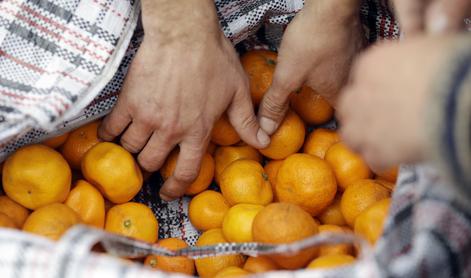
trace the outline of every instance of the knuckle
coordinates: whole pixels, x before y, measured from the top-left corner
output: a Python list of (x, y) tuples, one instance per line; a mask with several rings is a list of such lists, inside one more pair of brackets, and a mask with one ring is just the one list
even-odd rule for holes
[(162, 131), (164, 139), (166, 140), (170, 140), (171, 141), (179, 137), (183, 132), (183, 130), (179, 124), (178, 119), (178, 118), (171, 116), (169, 117), (168, 117), (163, 121), (161, 126), (160, 129)]
[(121, 144), (124, 148), (132, 153), (135, 153), (139, 151), (140, 149), (139, 143), (135, 140), (126, 137), (122, 137), (120, 141)]
[[(199, 143), (205, 142), (205, 140), (211, 136), (211, 132), (213, 128), (213, 125), (208, 122), (208, 123), (201, 121), (199, 121), (194, 124), (190, 134), (189, 133), (189, 137), (193, 140), (190, 140), (196, 145), (201, 144)], [(193, 151), (198, 151), (200, 150), (197, 146), (192, 146)]]
[(272, 95), (267, 95), (264, 104), (264, 109), (271, 114), (278, 115), (280, 115), (284, 113), (287, 101), (286, 100), (282, 101), (280, 101), (277, 99)]
[(136, 119), (139, 123), (141, 125), (147, 128), (153, 128), (157, 126), (158, 120), (155, 116), (156, 115), (152, 115), (148, 112), (139, 112), (136, 117)]
[(180, 131), (175, 128), (162, 128), (161, 131), (161, 135), (162, 143), (166, 145), (170, 145), (174, 143), (180, 137), (181, 133)]
[(112, 122), (108, 121), (104, 121), (101, 126), (100, 128), (102, 132), (102, 134), (108, 135), (113, 137), (118, 135), (120, 131), (117, 125), (114, 125)]
[(135, 114), (136, 115), (135, 118), (141, 125), (148, 127), (153, 127), (157, 126), (158, 121), (159, 123), (160, 114), (151, 114), (153, 113), (148, 111), (151, 109), (139, 109), (141, 110), (137, 110)]
[(179, 170), (174, 173), (175, 179), (176, 179), (181, 182), (186, 183), (191, 183), (195, 180), (198, 175), (198, 172), (196, 168), (186, 168)]
[(157, 159), (152, 159), (152, 158), (145, 155), (139, 155), (137, 159), (140, 166), (145, 170), (151, 172), (158, 170), (160, 167), (160, 165)]
[(240, 127), (243, 129), (249, 129), (253, 128), (257, 126), (257, 121), (255, 117), (249, 115), (245, 117), (242, 117), (240, 120)]

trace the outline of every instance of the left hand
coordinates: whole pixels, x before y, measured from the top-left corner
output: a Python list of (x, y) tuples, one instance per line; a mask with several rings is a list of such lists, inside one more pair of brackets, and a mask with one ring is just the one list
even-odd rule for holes
[(471, 0), (392, 0), (395, 12), (400, 23), (402, 32), (404, 33), (406, 38), (414, 36), (424, 32), (429, 33), (442, 33), (461, 30), (465, 27), (464, 19), (471, 14)]
[(288, 107), (288, 99), (290, 94), (305, 84), (328, 100), (331, 104), (335, 104), (338, 93), (347, 80), (351, 65), (358, 52), (363, 48), (364, 37), (359, 18), (359, 4), (357, 0), (320, 0), (318, 1), (307, 1), (304, 7), (288, 26), (283, 36), (278, 55), (278, 59), (271, 86), (264, 96), (258, 111), (258, 115), (261, 128), (270, 135), (274, 133), (283, 119)]
[(373, 47), (360, 57), (352, 69), (350, 84), (343, 90), (337, 111), (341, 126), (340, 132), (347, 145), (362, 155), (373, 169), (380, 170), (402, 163), (412, 163), (425, 159), (427, 142), (425, 131), (426, 108), (431, 85), (441, 66), (450, 38), (444, 37), (431, 37), (405, 41), (401, 43), (392, 42)]

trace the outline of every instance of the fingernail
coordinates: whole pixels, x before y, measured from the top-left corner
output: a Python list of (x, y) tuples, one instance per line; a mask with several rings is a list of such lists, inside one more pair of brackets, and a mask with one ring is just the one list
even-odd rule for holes
[(447, 17), (443, 14), (442, 13), (438, 13), (430, 23), (428, 26), (428, 31), (431, 33), (441, 33), (446, 30), (448, 25), (448, 21)]
[(269, 145), (270, 141), (270, 137), (261, 129), (259, 129), (257, 133), (257, 138), (259, 143), (263, 145), (263, 147), (265, 147)]
[(162, 193), (158, 194), (160, 195), (160, 198), (162, 201), (169, 202), (173, 200), (174, 199)]
[(261, 117), (260, 122), (260, 126), (266, 133), (270, 134), (274, 133), (276, 129), (276, 125), (275, 121), (274, 121), (270, 119), (265, 117)]

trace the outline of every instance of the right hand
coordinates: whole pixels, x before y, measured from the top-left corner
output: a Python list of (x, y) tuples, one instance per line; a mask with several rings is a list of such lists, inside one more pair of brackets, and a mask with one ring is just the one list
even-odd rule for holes
[(346, 82), (354, 58), (363, 46), (363, 35), (359, 19), (359, 5), (357, 1), (317, 0), (319, 1), (306, 1), (305, 7), (300, 11), (288, 26), (283, 36), (282, 42), (279, 50), (278, 61), (271, 86), (265, 95), (259, 109), (258, 116), (261, 128), (269, 134), (273, 134), (283, 119), (288, 107), (288, 96), (305, 84), (326, 98), (331, 104), (335, 104), (337, 94)]
[(406, 37), (414, 36), (424, 32), (431, 33), (441, 33), (462, 30), (465, 26), (464, 20), (466, 17), (471, 15), (471, 0), (392, 0), (395, 11), (400, 23), (402, 31)]
[(399, 43), (393, 42), (385, 43), (369, 49), (358, 58), (353, 68), (348, 86), (344, 88), (338, 105), (337, 114), (341, 127), (340, 132), (345, 143), (353, 150), (359, 153), (374, 170), (384, 170), (394, 165), (405, 163), (415, 163), (428, 159), (428, 143), (430, 139), (426, 131), (427, 121), (428, 102), (432, 96), (430, 88), (438, 74), (443, 67), (443, 63), (446, 59), (456, 41), (452, 37), (440, 36), (423, 36)]

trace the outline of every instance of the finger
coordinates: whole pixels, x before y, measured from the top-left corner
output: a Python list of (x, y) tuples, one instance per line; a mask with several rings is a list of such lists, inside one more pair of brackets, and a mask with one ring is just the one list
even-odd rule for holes
[(339, 101), (339, 104), (337, 108), (337, 113), (340, 127), (339, 132), (340, 136), (347, 146), (349, 146), (352, 150), (356, 152), (360, 152), (365, 139), (363, 130), (362, 126), (363, 126), (367, 123), (359, 119), (360, 115), (363, 111), (358, 107), (361, 107), (361, 103), (359, 103), (358, 91), (352, 86), (347, 88), (346, 88)]
[(425, 0), (395, 0), (395, 7), (401, 28), (401, 30), (405, 35), (407, 37), (416, 35), (424, 30), (425, 12)]
[(287, 61), (280, 55), (278, 64), (274, 74), (273, 80), (271, 85), (264, 97), (259, 108), (258, 116), (260, 127), (269, 135), (273, 134), (281, 123), (288, 108), (288, 99), (290, 94), (300, 88), (304, 80), (304, 74), (300, 73), (298, 68), (294, 65), (295, 62), (292, 58)]
[(349, 122), (346, 122), (345, 125), (342, 125), (339, 131), (339, 135), (340, 135), (342, 141), (353, 151), (359, 154), (362, 150), (362, 140), (361, 135), (362, 137), (362, 131), (359, 130)]
[(165, 137), (163, 136), (164, 132), (155, 131), (150, 138), (145, 146), (139, 154), (137, 159), (142, 168), (149, 172), (154, 172), (161, 168), (166, 159), (167, 156), (174, 147), (177, 142), (172, 142), (171, 138)]
[(197, 177), (199, 174), (201, 161), (204, 153), (205, 148), (204, 143), (185, 143), (185, 142), (180, 145), (180, 151), (175, 169), (173, 174), (164, 184), (160, 190), (160, 196), (162, 200), (169, 201), (183, 196), (186, 190)]
[(235, 94), (232, 102), (227, 112), (230, 122), (236, 130), (243, 141), (256, 148), (262, 149), (268, 146), (270, 142), (270, 138), (265, 131), (261, 129), (256, 118), (248, 89), (249, 88), (245, 87)]
[(467, 0), (439, 0), (432, 3), (426, 14), (426, 28), (427, 32), (434, 33), (441, 33), (453, 31), (457, 31), (463, 29), (465, 25), (464, 21), (466, 17), (470, 15), (471, 1)]
[(112, 111), (108, 116), (104, 118), (98, 130), (98, 135), (102, 140), (107, 141), (111, 141), (120, 134), (128, 125), (131, 121), (131, 117), (126, 109), (122, 99), (119, 99)]
[(145, 145), (151, 135), (153, 131), (151, 126), (142, 123), (138, 121), (133, 121), (129, 126), (122, 136), (120, 140), (122, 146), (130, 152), (133, 153), (138, 153)]
[(392, 163), (391, 163), (384, 159), (382, 154), (372, 146), (368, 146), (370, 147), (364, 149), (361, 155), (366, 162), (367, 164), (370, 168), (375, 173), (384, 171), (396, 164)]
[(336, 113), (336, 117), (339, 122), (343, 125), (344, 123), (354, 111), (352, 111), (354, 108), (351, 102), (355, 100), (354, 93), (355, 95), (355, 90), (354, 88), (355, 84), (352, 84), (347, 87), (344, 88), (341, 92), (339, 98), (337, 102)]

